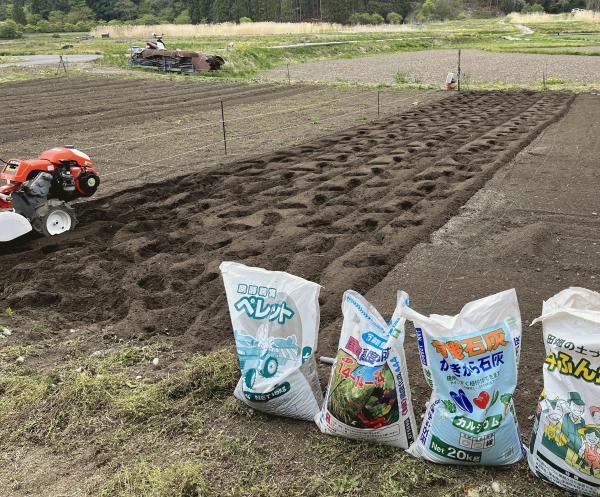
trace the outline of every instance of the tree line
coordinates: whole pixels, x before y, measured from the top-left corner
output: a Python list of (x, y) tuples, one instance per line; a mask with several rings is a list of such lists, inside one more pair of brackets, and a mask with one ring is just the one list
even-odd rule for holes
[[(321, 21), (362, 24), (400, 23), (409, 19), (428, 20), (458, 19), (466, 17), (486, 17), (516, 11), (543, 11), (551, 13), (567, 12), (574, 8), (586, 8), (586, 0), (260, 0), (0, 0), (0, 38), (12, 37), (20, 31), (56, 32), (61, 31), (86, 31), (99, 23), (117, 24), (122, 23), (152, 24), (165, 23), (187, 24), (227, 22), (276, 21), (282, 22)], [(587, 0), (587, 7), (597, 8), (599, 0)]]

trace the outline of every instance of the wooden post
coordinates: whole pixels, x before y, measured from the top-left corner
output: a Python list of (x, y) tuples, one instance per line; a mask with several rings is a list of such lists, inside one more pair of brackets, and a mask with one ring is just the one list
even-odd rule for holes
[(289, 62), (287, 65), (287, 70), (288, 84), (291, 84), (291, 79), (290, 75)]
[(220, 102), (222, 118), (222, 129), (223, 133), (224, 149), (225, 155), (227, 155), (227, 148), (226, 133), (226, 129), (224, 115), (224, 106), (223, 101), (221, 98)]
[(68, 73), (65, 61), (64, 60), (62, 55), (60, 55), (59, 58), (59, 62), (57, 70), (60, 71), (61, 68), (61, 66), (64, 71), (66, 76), (68, 77)]
[(546, 65), (544, 65), (543, 74), (543, 89), (545, 90), (547, 89), (546, 82)]
[(460, 91), (461, 89), (461, 49), (458, 49), (458, 60), (457, 79), (457, 90)]
[(377, 115), (380, 116), (380, 89), (378, 89), (377, 94)]

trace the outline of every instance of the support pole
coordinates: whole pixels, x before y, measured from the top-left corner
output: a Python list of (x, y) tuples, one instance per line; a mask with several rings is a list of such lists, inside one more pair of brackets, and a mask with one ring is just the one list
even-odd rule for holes
[(291, 80), (289, 64), (288, 62), (287, 66), (287, 70), (288, 84), (291, 84)]
[(224, 106), (223, 101), (221, 98), (220, 102), (222, 118), (222, 128), (223, 134), (224, 148), (224, 152), (226, 156), (227, 154), (227, 145), (226, 132), (226, 128), (224, 116)]
[(458, 49), (458, 59), (457, 78), (457, 90), (460, 91), (461, 89), (461, 49)]
[(377, 115), (380, 116), (380, 89), (378, 89), (377, 92)]
[(68, 76), (68, 73), (65, 61), (62, 55), (59, 55), (59, 61), (57, 71), (60, 71), (61, 68), (61, 66), (64, 71), (65, 75)]
[(545, 91), (547, 89), (546, 82), (546, 67), (544, 64), (543, 75), (543, 90)]

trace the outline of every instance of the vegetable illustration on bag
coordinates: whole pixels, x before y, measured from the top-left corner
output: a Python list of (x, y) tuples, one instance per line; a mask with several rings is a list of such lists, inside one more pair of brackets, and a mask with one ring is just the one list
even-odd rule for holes
[(408, 296), (403, 292), (399, 292), (396, 310), (389, 324), (385, 322), (377, 310), (357, 292), (350, 290), (343, 295), (342, 309), (344, 318), (336, 360), (332, 368), (331, 377), (322, 410), (315, 420), (322, 432), (355, 439), (384, 443), (406, 449), (413, 440), (416, 429), (412, 407), (403, 346), (404, 338), (404, 320), (399, 314), (400, 308), (408, 303)]
[(544, 302), (542, 315), (531, 324), (542, 321), (546, 357), (543, 370), (544, 386), (539, 401), (528, 453), (529, 466), (535, 474), (568, 490), (585, 495), (597, 495), (600, 488), (600, 294), (583, 288), (568, 288)]
[(317, 284), (286, 273), (254, 268), (231, 262), (223, 262), (220, 267), (223, 276), (241, 372), (241, 377), (234, 392), (235, 396), (255, 409), (274, 414), (308, 420), (312, 420), (319, 409), (322, 399), (314, 355), (318, 335), (319, 319), (318, 299), (320, 288)]
[(521, 441), (513, 403), (513, 395), (517, 382), (517, 372), (521, 334), (521, 322), (516, 293), (513, 289), (466, 304), (457, 316), (432, 315), (427, 318), (408, 307), (403, 308), (402, 315), (413, 322), (416, 329), (421, 362), (425, 376), (432, 388), (432, 393), (418, 438), (408, 451), (413, 455), (438, 463), (500, 465), (514, 463), (522, 457)]

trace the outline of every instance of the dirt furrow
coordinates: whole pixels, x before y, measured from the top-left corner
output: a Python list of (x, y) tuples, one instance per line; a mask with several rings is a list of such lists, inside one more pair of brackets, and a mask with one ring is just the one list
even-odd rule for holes
[[(121, 88), (116, 86), (104, 87), (97, 89), (91, 84), (86, 88), (77, 88), (62, 95), (55, 95), (51, 97), (60, 100), (62, 104), (74, 109), (81, 109), (85, 111), (85, 107), (93, 108), (100, 103), (106, 108), (108, 102), (112, 106), (127, 104), (131, 106), (153, 103), (175, 102), (179, 98), (184, 99), (191, 96), (207, 96), (235, 94), (241, 91), (255, 90), (272, 88), (273, 85), (258, 84), (250, 85), (242, 83), (236, 84), (212, 85), (208, 84), (184, 85), (163, 83), (147, 85), (143, 80), (139, 80), (136, 85), (128, 85)], [(38, 94), (28, 97), (25, 103), (21, 95), (13, 100), (2, 96), (2, 101), (7, 107), (18, 106), (22, 113), (39, 113), (39, 107), (47, 102), (48, 96)]]
[(191, 338), (195, 348), (206, 350), (230, 341), (223, 290), (217, 267), (222, 260), (234, 260), (297, 274), (322, 283), (322, 323), (325, 328), (337, 318), (341, 293), (351, 286), (364, 293), (376, 284), (408, 251), (442, 225), (504, 164), (569, 105), (571, 95), (527, 92), (492, 92), (456, 95), (430, 105), (271, 154), (152, 185), (147, 185), (81, 205), (81, 225), (72, 233), (55, 240), (33, 238), (1, 248), (0, 269), (6, 277), (0, 283), (0, 295), (15, 309), (24, 308), (62, 323), (100, 323), (114, 326), (117, 333), (137, 337), (165, 333)]
[[(181, 102), (179, 98), (173, 98), (166, 96), (156, 100), (151, 99), (137, 104), (130, 102), (120, 107), (118, 101), (111, 101), (109, 105), (99, 103), (94, 106), (85, 106), (47, 111), (42, 114), (38, 111), (28, 115), (17, 115), (11, 122), (11, 126), (5, 132), (6, 139), (14, 138), (32, 127), (37, 128), (40, 122), (44, 122), (47, 128), (60, 127), (63, 121), (71, 127), (81, 127), (85, 122), (101, 120), (112, 123), (124, 121), (128, 123), (143, 119), (150, 115), (163, 116), (174, 113), (181, 115)], [(309, 91), (309, 87), (292, 88), (283, 86), (275, 87), (247, 87), (244, 91), (206, 96), (196, 93), (181, 97), (190, 113), (217, 107), (221, 99), (226, 100), (229, 104), (241, 101), (271, 100), (286, 95)]]

